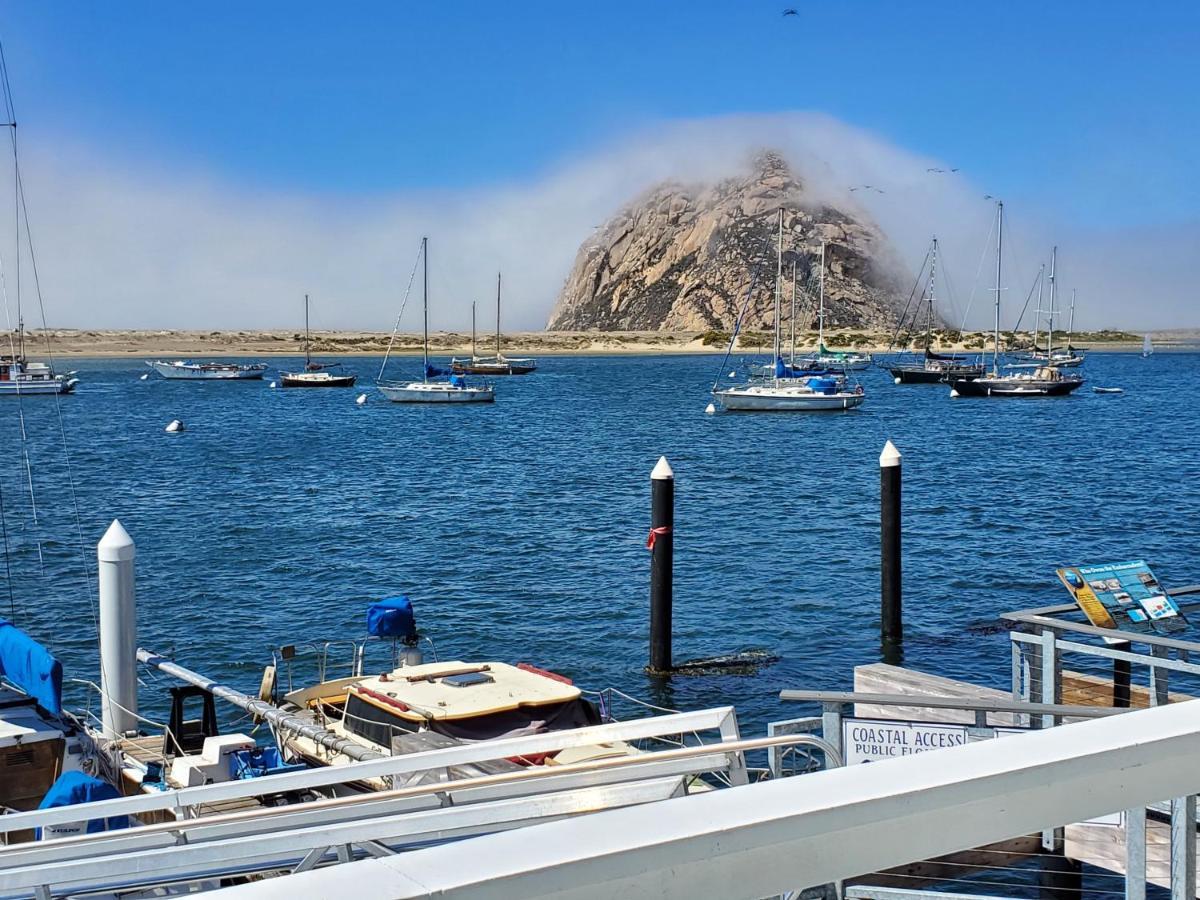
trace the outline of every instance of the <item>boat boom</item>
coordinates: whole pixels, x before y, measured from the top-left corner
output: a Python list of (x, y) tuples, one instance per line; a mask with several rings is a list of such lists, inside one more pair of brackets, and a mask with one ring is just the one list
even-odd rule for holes
[(309, 739), (335, 753), (339, 753), (357, 761), (385, 758), (384, 754), (328, 730), (312, 722), (280, 709), (272, 704), (213, 681), (202, 675), (144, 648), (139, 648), (136, 655), (139, 661), (175, 678), (209, 692), (213, 695), (267, 721), (277, 729), (290, 731), (302, 737)]

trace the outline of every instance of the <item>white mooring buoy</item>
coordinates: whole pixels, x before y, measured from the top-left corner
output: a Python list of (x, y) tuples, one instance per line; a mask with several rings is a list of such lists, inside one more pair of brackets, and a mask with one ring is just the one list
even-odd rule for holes
[(736, 371), (732, 371), (728, 374), (730, 378), (735, 378), (737, 374)]
[(958, 398), (960, 395), (958, 391), (952, 388), (950, 395), (951, 398)]
[(181, 420), (175, 419), (168, 424), (165, 429), (166, 433), (183, 433), (187, 428)]
[(277, 386), (277, 382), (273, 381), (269, 383), (269, 387), (274, 390)]
[(355, 401), (357, 405), (361, 406), (367, 404), (367, 394), (363, 393), (358, 396)]
[(149, 377), (148, 373), (144, 374), (142, 374), (139, 379), (143, 381), (148, 379)]
[(895, 377), (894, 379), (894, 383), (898, 385), (902, 383), (901, 378), (899, 377)]
[(705, 409), (705, 413), (710, 415), (715, 414), (716, 410), (714, 403), (710, 402)]

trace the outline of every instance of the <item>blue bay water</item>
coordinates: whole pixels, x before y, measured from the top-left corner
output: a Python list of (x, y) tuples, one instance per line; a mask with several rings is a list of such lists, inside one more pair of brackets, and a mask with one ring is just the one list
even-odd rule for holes
[[(1168, 585), (1200, 582), (1199, 354), (1094, 354), (1083, 367), (1089, 383), (1075, 397), (1041, 400), (951, 400), (944, 386), (894, 386), (885, 371), (863, 373), (869, 399), (861, 410), (836, 414), (704, 415), (719, 356), (545, 358), (537, 375), (499, 380), (495, 406), (423, 407), (387, 403), (371, 385), (379, 359), (351, 360), (363, 386), (349, 390), (271, 390), (266, 382), (181, 384), (150, 376), (139, 360), (76, 360), (83, 381), (75, 397), (23, 399), (38, 514), (34, 524), (20, 447), (17, 400), (4, 397), (0, 423), (7, 452), (1, 465), (14, 617), (62, 657), (70, 675), (94, 679), (97, 666), (92, 600), (84, 583), (57, 411), (61, 412), (79, 506), (86, 563), (94, 571), (94, 544), (117, 516), (138, 542), (140, 643), (253, 693), (272, 644), (362, 635), (365, 605), (373, 598), (407, 592), (443, 658), (525, 660), (564, 672), (591, 689), (612, 686), (678, 709), (733, 702), (749, 732), (798, 712), (777, 702), (779, 688), (850, 688), (854, 665), (878, 660), (878, 454), (889, 437), (904, 454), (906, 663), (931, 672), (1006, 687), (1009, 663), (1007, 637), (980, 629), (1004, 611), (1065, 600), (1052, 571), (1061, 564), (1145, 556)], [(755, 676), (652, 679), (643, 674), (647, 644), (649, 472), (664, 453), (677, 475), (675, 654), (679, 660), (751, 647), (767, 648), (783, 660)], [(161, 688), (151, 687), (142, 705), (161, 710)], [(1094, 395), (1091, 385), (1120, 385), (1124, 395)], [(162, 432), (173, 417), (189, 425), (182, 436)]]

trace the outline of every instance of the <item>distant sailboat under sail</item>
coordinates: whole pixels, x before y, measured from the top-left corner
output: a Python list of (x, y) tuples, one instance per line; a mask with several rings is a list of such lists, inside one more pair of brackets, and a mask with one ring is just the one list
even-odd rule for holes
[(1142, 355), (1143, 358), (1149, 358), (1154, 352), (1150, 335), (1146, 333), (1143, 340)]

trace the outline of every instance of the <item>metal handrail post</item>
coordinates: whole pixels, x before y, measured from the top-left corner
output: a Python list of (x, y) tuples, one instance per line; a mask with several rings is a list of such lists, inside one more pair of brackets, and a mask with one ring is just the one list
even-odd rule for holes
[[(1169, 701), (1169, 670), (1158, 666), (1152, 666), (1150, 672), (1151, 692), (1150, 690), (1150, 705), (1166, 705)], [(1151, 648), (1151, 654), (1153, 658), (1169, 659), (1169, 649), (1154, 644)]]
[(1146, 894), (1146, 807), (1136, 807), (1125, 811), (1124, 815), (1125, 825), (1125, 891), (1126, 900), (1145, 900)]
[(1176, 798), (1171, 801), (1170, 842), (1170, 890), (1172, 900), (1194, 900), (1196, 893), (1196, 795), (1190, 795), (1182, 798)]
[[(1061, 700), (1061, 664), (1057, 650), (1058, 633), (1055, 629), (1043, 628), (1041, 632), (1041, 650), (1040, 655), (1041, 683), (1040, 702), (1047, 704), (1059, 704)], [(1042, 728), (1050, 728), (1061, 723), (1061, 718), (1051, 715), (1044, 715), (1042, 719)]]

